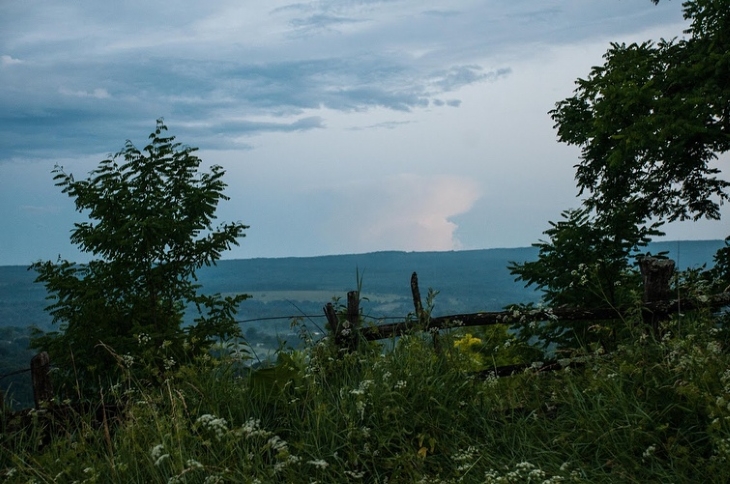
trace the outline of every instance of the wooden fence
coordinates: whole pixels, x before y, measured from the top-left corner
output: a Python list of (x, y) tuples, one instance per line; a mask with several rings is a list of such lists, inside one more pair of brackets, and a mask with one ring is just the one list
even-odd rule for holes
[[(411, 275), (411, 286), (415, 317), (414, 321), (405, 321), (359, 328), (359, 296), (355, 290), (347, 294), (347, 308), (345, 321), (340, 322), (330, 302), (323, 308), (337, 345), (351, 351), (356, 343), (355, 334), (367, 340), (379, 340), (407, 334), (415, 327), (433, 333), (435, 346), (438, 350), (437, 334), (440, 330), (460, 327), (483, 326), (521, 322), (539, 322), (551, 320), (574, 321), (593, 321), (617, 319), (629, 312), (632, 308), (610, 307), (589, 309), (565, 307), (532, 309), (524, 311), (508, 310), (496, 312), (483, 312), (430, 317), (425, 313), (421, 299), (417, 273)], [(648, 329), (658, 335), (660, 323), (671, 315), (704, 307), (717, 308), (730, 305), (730, 291), (714, 295), (703, 301), (688, 299), (671, 299), (670, 283), (675, 267), (674, 260), (645, 257), (640, 262), (643, 286), (642, 317)], [(487, 375), (508, 376), (531, 368), (537, 371), (552, 371), (564, 367), (558, 360), (544, 362), (537, 367), (532, 363), (500, 366), (480, 373)], [(573, 366), (581, 366), (584, 361), (579, 360), (569, 363)]]
[[(620, 317), (628, 308), (605, 308), (589, 309), (567, 308), (540, 309), (518, 312), (512, 311), (486, 312), (430, 317), (424, 310), (420, 294), (417, 275), (414, 271), (411, 278), (411, 289), (414, 307), (415, 320), (366, 327), (362, 327), (359, 315), (359, 295), (357, 291), (348, 292), (345, 318), (339, 319), (331, 302), (324, 306), (324, 312), (336, 344), (342, 348), (351, 351), (355, 349), (358, 337), (367, 340), (378, 340), (406, 334), (416, 328), (433, 333), (435, 345), (438, 349), (437, 333), (441, 330), (457, 327), (484, 326), (498, 324), (511, 324), (517, 321), (526, 322), (551, 320), (582, 321), (608, 320)], [(644, 320), (651, 330), (657, 331), (662, 320), (675, 313), (709, 306), (715, 308), (730, 305), (730, 291), (716, 295), (703, 302), (689, 300), (669, 299), (669, 283), (674, 270), (674, 262), (666, 259), (644, 258), (640, 264), (644, 289), (642, 312)], [(48, 354), (44, 352), (35, 356), (31, 361), (31, 372), (36, 410), (40, 407), (42, 402), (52, 401), (54, 395), (49, 372), (51, 367)], [(481, 372), (497, 376), (508, 376), (532, 367), (535, 371), (548, 371), (563, 368), (557, 360), (545, 362), (537, 367), (531, 363), (502, 366)], [(2, 395), (0, 391), (0, 409), (2, 409)], [(577, 365), (583, 364), (578, 361), (570, 364)]]

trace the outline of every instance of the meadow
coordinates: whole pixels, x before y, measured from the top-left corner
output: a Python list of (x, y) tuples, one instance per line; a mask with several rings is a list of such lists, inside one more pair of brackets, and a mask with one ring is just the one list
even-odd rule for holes
[[(672, 315), (655, 334), (645, 328), (639, 312), (614, 322), (629, 334), (610, 354), (595, 344), (578, 348), (570, 356), (581, 362), (550, 373), (529, 369), (506, 378), (489, 374), (490, 367), (528, 360), (537, 368), (545, 356), (504, 327), (459, 328), (434, 336), (414, 326), (411, 332), (397, 339), (360, 344), (354, 352), (342, 351), (330, 337), (321, 338), (306, 317), (289, 322), (300, 343), (295, 347), (282, 347), (268, 365), (251, 369), (252, 348), (232, 340), (191, 361), (174, 362), (151, 378), (137, 378), (142, 361), (122, 354), (115, 358), (126, 377), (103, 390), (103, 399), (123, 411), (117, 416), (96, 411), (73, 411), (53, 433), (46, 433), (50, 410), (64, 401), (53, 402), (29, 415), (31, 425), (20, 431), (7, 421), (0, 442), (0, 481), (5, 482), (49, 482), (328, 483), (355, 482), (387, 483), (727, 482), (730, 471), (730, 336), (726, 314), (706, 309)], [(702, 298), (703, 284), (689, 278), (680, 283), (687, 296)], [(427, 315), (434, 314), (441, 294), (427, 301)]]
[[(730, 380), (727, 330), (719, 329), (714, 315), (702, 311), (667, 320), (659, 340), (637, 326), (636, 337), (611, 354), (584, 349), (585, 366), (545, 374), (528, 370), (515, 376), (476, 378), (472, 371), (520, 357), (519, 343), (505, 332), (455, 331), (440, 337), (440, 350), (435, 352), (431, 336), (417, 332), (400, 338), (389, 352), (372, 342), (351, 353), (339, 351), (328, 339), (312, 341), (302, 327), (303, 349), (280, 352), (275, 365), (253, 372), (240, 365), (246, 353), (234, 350), (215, 358), (208, 356), (169, 368), (155, 385), (130, 378), (106, 390), (125, 409), (122, 419), (97, 421), (90, 414), (76, 413), (50, 441), (43, 433), (44, 411), (34, 412), (32, 431), (3, 434), (0, 475), (4, 482), (191, 482), (293, 483), (332, 482), (448, 483), (597, 482), (726, 482), (730, 472)], [(131, 367), (136, 363), (120, 357), (119, 364)]]

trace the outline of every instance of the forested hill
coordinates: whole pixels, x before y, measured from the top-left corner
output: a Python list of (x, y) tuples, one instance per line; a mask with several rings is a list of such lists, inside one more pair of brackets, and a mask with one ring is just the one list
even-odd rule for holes
[[(341, 297), (357, 287), (356, 273), (362, 278), (362, 292), (369, 299), (364, 308), (374, 316), (403, 316), (411, 310), (410, 277), (413, 271), (418, 273), (424, 301), (429, 287), (438, 291), (434, 313), (441, 314), (487, 310), (498, 310), (510, 303), (537, 301), (540, 295), (515, 281), (507, 269), (508, 262), (536, 260), (537, 248), (523, 248), (474, 250), (445, 252), (402, 252), (392, 251), (363, 254), (294, 258), (266, 258), (219, 261), (218, 266), (201, 269), (198, 279), (208, 293), (247, 293), (255, 296), (241, 305), (240, 319), (251, 319), (301, 313), (321, 313), (321, 307), (335, 297)], [(46, 305), (44, 287), (33, 283), (36, 274), (21, 266), (1, 266), (0, 271), (0, 326), (29, 326), (48, 327), (50, 319), (43, 309)], [(721, 240), (705, 241), (659, 242), (650, 245), (649, 251), (655, 254), (666, 250), (669, 257), (679, 261), (680, 268), (695, 267), (711, 262), (714, 252), (724, 244)]]

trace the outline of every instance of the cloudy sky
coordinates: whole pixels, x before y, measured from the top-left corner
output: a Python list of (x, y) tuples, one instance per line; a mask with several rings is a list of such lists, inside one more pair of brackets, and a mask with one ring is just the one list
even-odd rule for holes
[[(85, 260), (68, 242), (69, 229), (83, 216), (75, 212), (73, 202), (53, 185), (51, 171), (57, 163), (80, 179), (110, 153), (119, 152), (127, 138), (142, 148), (160, 116), (181, 143), (198, 147), (205, 163), (225, 166), (230, 200), (218, 208), (220, 221), (241, 221), (251, 226), (240, 247), (227, 254), (228, 258), (299, 256), (393, 250), (423, 251), (526, 246), (536, 241), (563, 209), (578, 207), (572, 169), (579, 159), (577, 149), (558, 144), (547, 110), (572, 93), (575, 79), (587, 75), (613, 41), (629, 42), (681, 36), (685, 25), (678, 0), (653, 5), (649, 0), (356, 0), (180, 1), (173, 4), (157, 0), (91, 1), (5, 0), (0, 7), (0, 265), (26, 264), (39, 259)], [(668, 237), (676, 239), (722, 238), (727, 235), (722, 222), (668, 227)]]

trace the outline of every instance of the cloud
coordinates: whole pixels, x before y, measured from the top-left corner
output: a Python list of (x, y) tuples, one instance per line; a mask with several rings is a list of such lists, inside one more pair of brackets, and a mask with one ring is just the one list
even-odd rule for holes
[(107, 90), (102, 88), (97, 88), (92, 91), (76, 90), (71, 90), (63, 87), (59, 88), (59, 93), (67, 96), (71, 96), (85, 98), (89, 97), (99, 99), (107, 99), (111, 97)]
[(6, 66), (10, 65), (19, 64), (23, 63), (23, 61), (19, 59), (13, 57), (9, 55), (3, 55), (1, 56), (0, 57), (0, 65)]
[(351, 131), (356, 131), (374, 129), (379, 129), (381, 128), (391, 130), (404, 125), (411, 124), (413, 121), (387, 121), (365, 126), (358, 126), (346, 128)]
[(360, 23), (365, 22), (366, 20), (333, 15), (321, 14), (317, 14), (306, 17), (293, 19), (288, 23), (299, 32), (308, 33), (329, 30), (335, 30), (335, 27)]
[(329, 234), (329, 240), (334, 241), (334, 251), (403, 250), (428, 251), (454, 250), (461, 248), (461, 243), (455, 235), (458, 225), (452, 221), (452, 217), (467, 212), (480, 197), (480, 192), (475, 181), (459, 177), (442, 175), (426, 176), (411, 174), (402, 174), (372, 181), (344, 185), (331, 193), (333, 201), (324, 231)]
[(512, 72), (510, 68), (502, 68), (495, 70), (485, 72), (483, 67), (476, 65), (464, 65), (460, 66), (452, 66), (449, 70), (436, 72), (432, 74), (430, 82), (437, 87), (439, 92), (448, 92), (457, 90), (462, 87), (479, 82), (488, 80), (493, 81), (507, 76)]
[(462, 12), (455, 10), (447, 10), (434, 9), (430, 10), (422, 11), (422, 14), (435, 17), (444, 18), (457, 16)]

